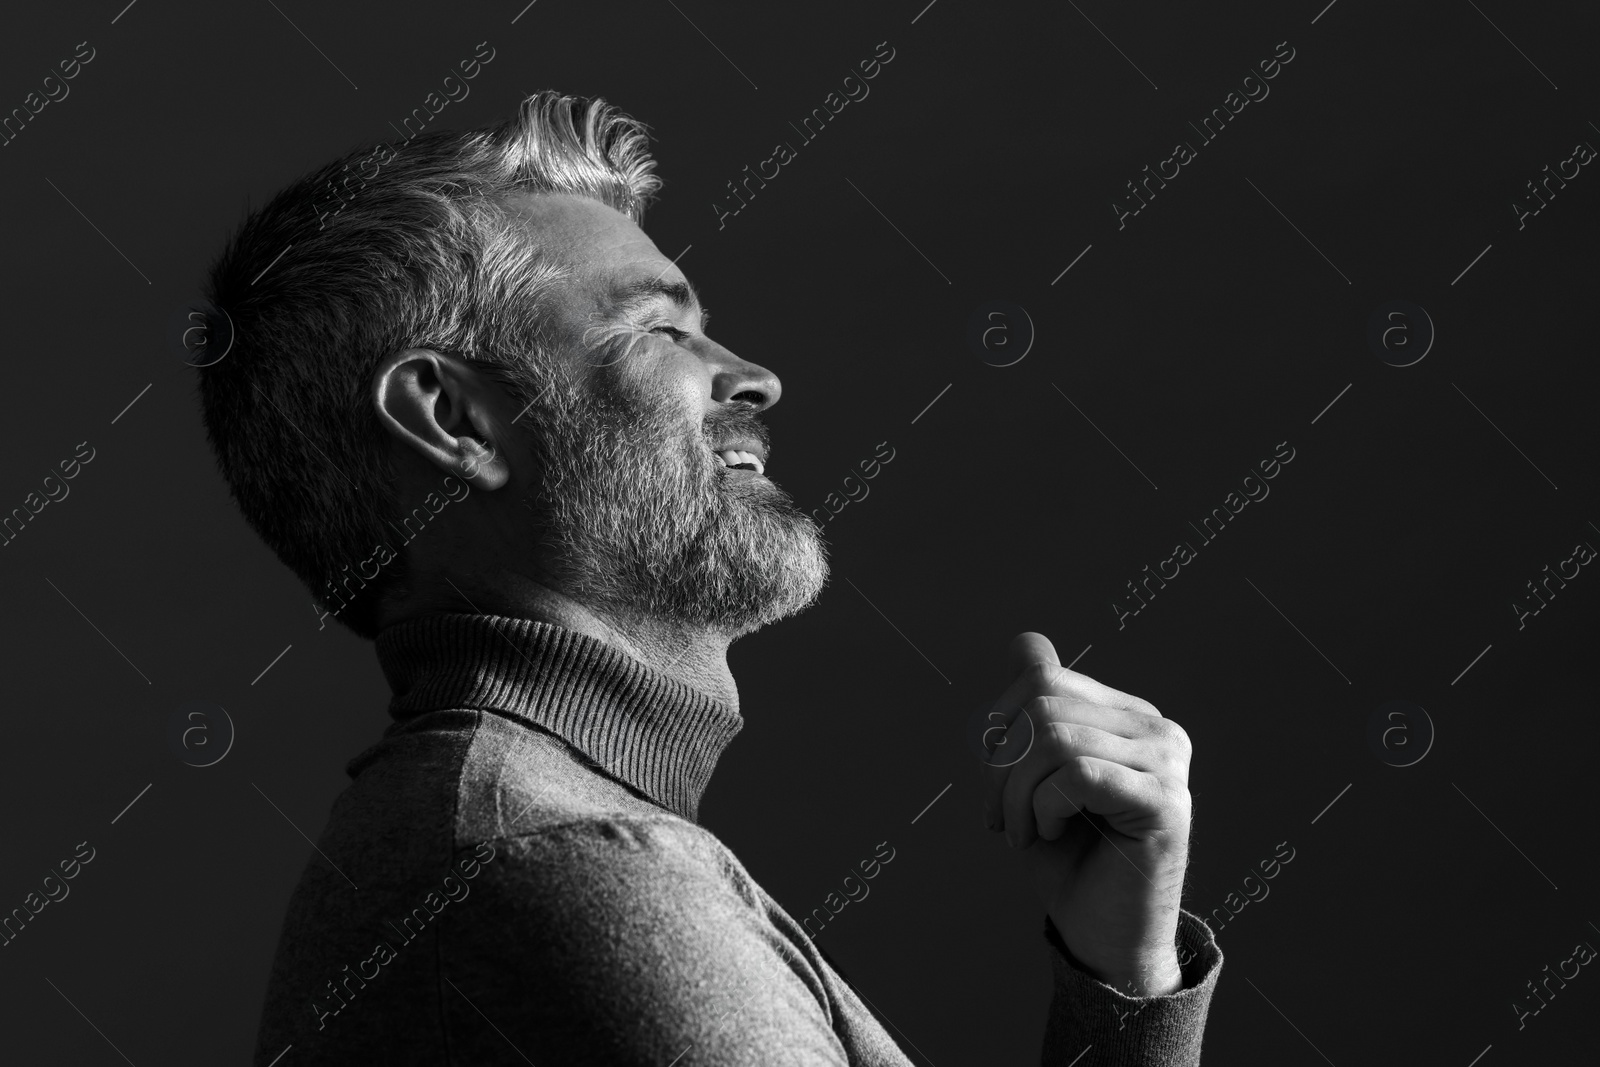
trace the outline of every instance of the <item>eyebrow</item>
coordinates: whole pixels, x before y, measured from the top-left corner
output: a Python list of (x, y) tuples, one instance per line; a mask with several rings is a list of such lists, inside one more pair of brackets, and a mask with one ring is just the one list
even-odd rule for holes
[(626, 283), (613, 287), (610, 292), (610, 299), (616, 310), (623, 312), (634, 310), (655, 300), (664, 298), (680, 309), (690, 311), (698, 308), (700, 312), (700, 329), (705, 330), (710, 320), (710, 313), (701, 302), (698, 293), (688, 281), (663, 281), (658, 278)]

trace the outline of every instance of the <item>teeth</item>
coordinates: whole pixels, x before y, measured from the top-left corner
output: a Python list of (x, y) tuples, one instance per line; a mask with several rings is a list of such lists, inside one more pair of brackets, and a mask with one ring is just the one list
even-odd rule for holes
[(764, 465), (760, 458), (749, 452), (738, 450), (724, 450), (715, 454), (728, 466), (733, 467), (746, 465), (752, 468), (757, 474), (764, 474)]

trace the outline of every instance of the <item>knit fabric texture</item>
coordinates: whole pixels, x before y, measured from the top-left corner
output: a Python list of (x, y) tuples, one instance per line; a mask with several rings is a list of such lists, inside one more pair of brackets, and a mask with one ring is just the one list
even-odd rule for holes
[[(392, 723), (378, 743), (348, 762), (352, 783), (340, 794), (290, 901), (271, 972), (254, 1062), (289, 1067), (341, 1064), (674, 1067), (793, 1064), (809, 1067), (910, 1067), (912, 1062), (797, 922), (754, 881), (731, 851), (697, 822), (698, 805), (719, 757), (744, 724), (736, 710), (588, 635), (540, 622), (483, 615), (435, 614), (387, 627), (377, 638), (378, 659), (393, 691)], [(1222, 956), (1204, 922), (1183, 911), (1178, 936), (1184, 988), (1167, 996), (1130, 998), (1076, 966), (1047, 920), (1041, 938), (1055, 977), (1039, 1062), (1057, 1066), (1195, 1065)]]

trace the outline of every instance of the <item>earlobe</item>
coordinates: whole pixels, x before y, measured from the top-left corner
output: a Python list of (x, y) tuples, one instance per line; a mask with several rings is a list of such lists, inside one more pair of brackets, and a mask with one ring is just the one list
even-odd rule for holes
[(487, 490), (497, 489), (509, 482), (509, 467), (493, 448), (472, 437), (459, 437), (457, 441), (459, 453), (458, 464), (461, 476), (474, 487)]

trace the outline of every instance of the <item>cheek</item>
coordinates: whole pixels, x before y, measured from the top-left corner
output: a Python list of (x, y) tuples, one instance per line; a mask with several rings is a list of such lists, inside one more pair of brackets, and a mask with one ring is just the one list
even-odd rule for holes
[(662, 384), (671, 390), (683, 409), (691, 415), (697, 424), (703, 420), (708, 402), (712, 395), (712, 380), (710, 372), (704, 363), (690, 352), (674, 345), (674, 356), (661, 364), (660, 373), (664, 380)]
[(633, 385), (644, 394), (640, 401), (658, 416), (661, 425), (668, 427), (670, 436), (686, 438), (695, 450), (709, 457), (705, 422), (711, 390), (711, 380), (703, 364), (691, 354), (679, 350), (681, 355), (639, 362), (637, 368), (640, 372)]
[(618, 381), (625, 378), (640, 358), (640, 353), (647, 348), (647, 336), (633, 329), (612, 326), (592, 328), (584, 334), (580, 348), (583, 358), (585, 372), (602, 383), (614, 387)]
[(629, 413), (619, 427), (628, 448), (647, 449), (661, 456), (680, 456), (683, 467), (708, 482), (716, 478), (722, 464), (709, 450), (705, 422), (712, 382), (705, 365), (691, 353), (674, 345), (654, 344), (642, 338), (627, 359), (594, 371), (593, 387), (599, 392), (609, 394), (614, 405)]
[(624, 356), (596, 369), (603, 389), (616, 393), (631, 406), (655, 412), (669, 413), (698, 422), (703, 416), (706, 398), (710, 395), (710, 376), (703, 364), (690, 352), (646, 334), (634, 333), (613, 341)]

